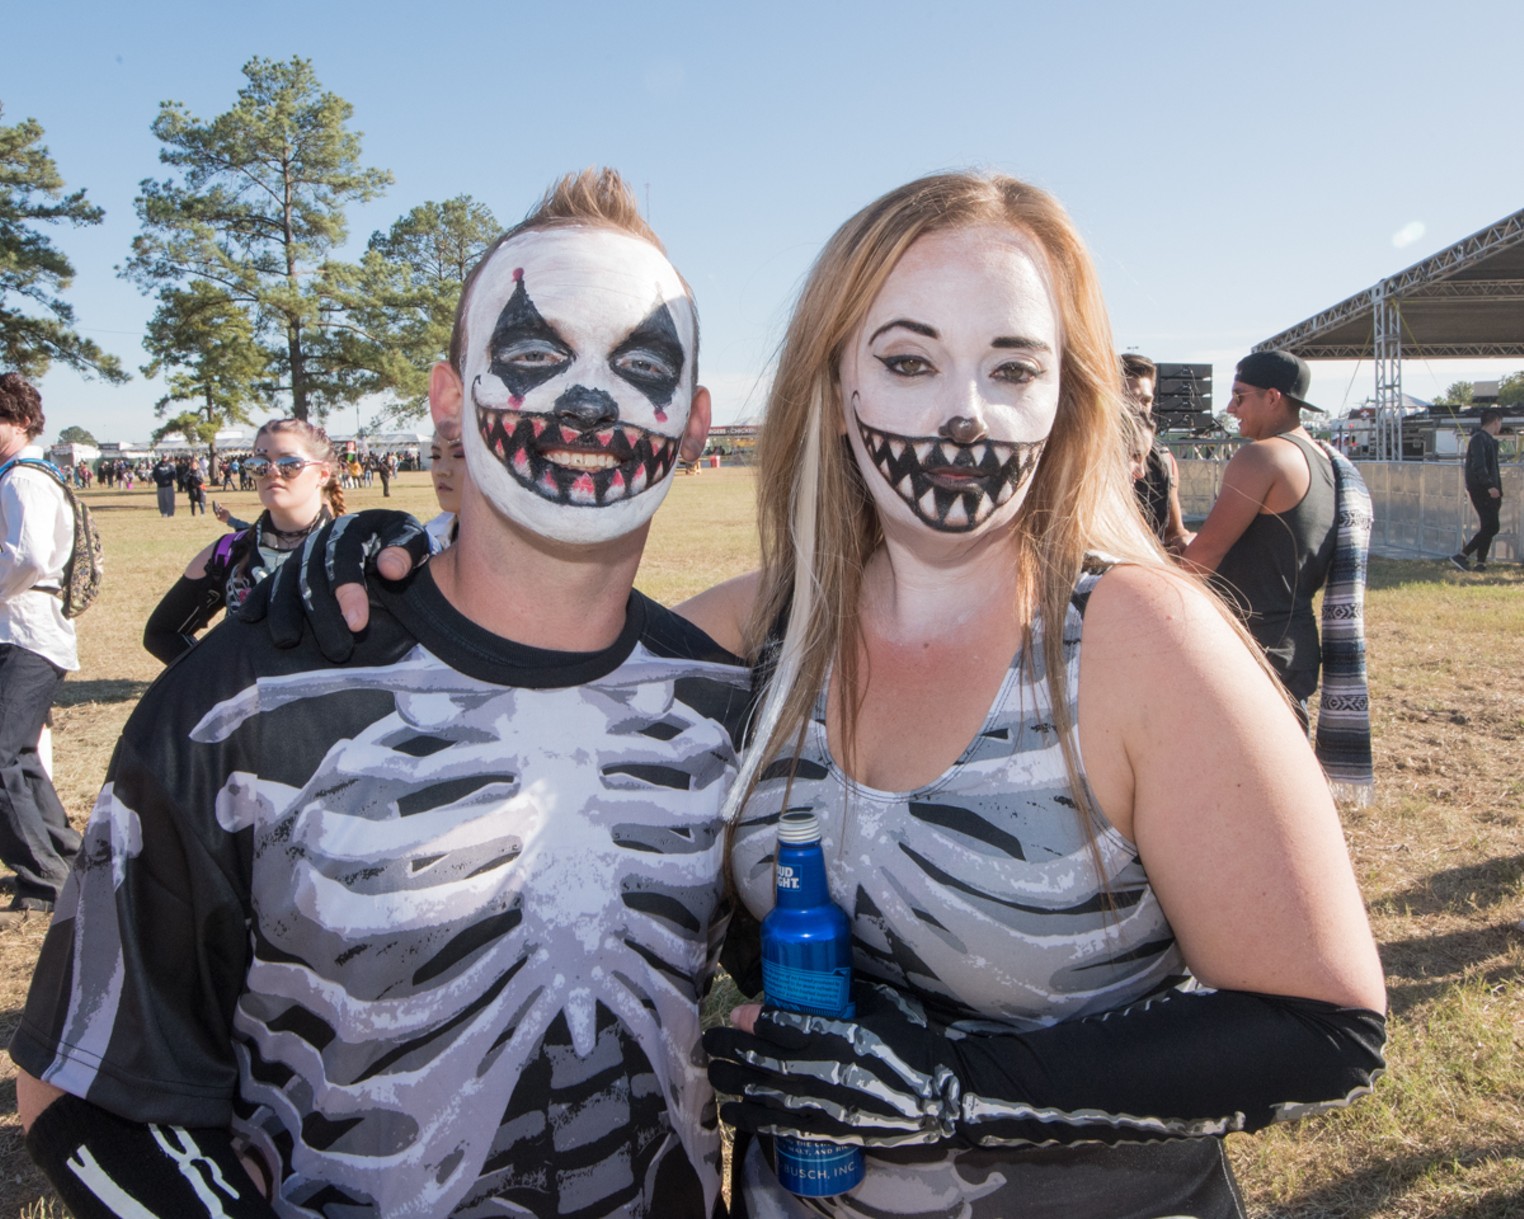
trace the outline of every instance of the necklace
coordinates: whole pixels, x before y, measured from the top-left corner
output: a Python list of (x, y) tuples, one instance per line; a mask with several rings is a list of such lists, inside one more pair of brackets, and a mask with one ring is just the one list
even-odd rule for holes
[(259, 523), (260, 542), (268, 535), (276, 549), (292, 549), (296, 543), (305, 539), (325, 519), (325, 509), (320, 507), (316, 515), (306, 526), (290, 531), (283, 530), (275, 526), (267, 510), (262, 516)]

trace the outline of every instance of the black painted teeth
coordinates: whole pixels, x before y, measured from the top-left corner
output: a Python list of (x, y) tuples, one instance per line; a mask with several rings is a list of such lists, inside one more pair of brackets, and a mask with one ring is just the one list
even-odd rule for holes
[[(982, 440), (965, 446), (940, 437), (910, 437), (874, 430), (857, 419), (859, 435), (876, 468), (893, 489), (923, 521), (937, 529), (958, 532), (974, 529), (1011, 498), (1029, 477), (1046, 442), (1005, 442)], [(974, 478), (967, 488), (951, 489), (933, 481), (930, 473), (952, 470)]]
[[(629, 425), (613, 424), (584, 433), (561, 424), (549, 415), (498, 410), (477, 405), (478, 430), (488, 449), (519, 484), (552, 502), (575, 506), (601, 507), (635, 497), (665, 478), (677, 458), (678, 440)], [(558, 450), (608, 456), (614, 464), (582, 468), (548, 460), (543, 451)]]

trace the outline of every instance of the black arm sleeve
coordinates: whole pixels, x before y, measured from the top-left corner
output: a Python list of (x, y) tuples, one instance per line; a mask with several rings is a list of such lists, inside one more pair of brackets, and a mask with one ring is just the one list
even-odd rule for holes
[(121, 1216), (159, 1216), (165, 1219), (272, 1219), (276, 1214), (236, 1156), (228, 1130), (133, 1123), (67, 1093), (48, 1106), (34, 1122), (26, 1138), (27, 1149), (77, 1219), (117, 1219)]
[(1383, 1070), (1384, 1018), (1378, 1013), (1308, 999), (1229, 991), (1176, 992), (1123, 1011), (1027, 1032), (949, 1036), (930, 1030), (917, 1004), (885, 987), (860, 988), (856, 1021), (833, 1020), (765, 1008), (751, 1036), (734, 1029), (711, 1029), (705, 1036), (715, 1089), (742, 1099), (722, 1105), (721, 1117), (742, 1129), (884, 1146), (954, 1142), (979, 1146), (1025, 1146), (1209, 1136), (1257, 1128), (1347, 1104), (1370, 1089)]
[(216, 575), (208, 573), (196, 580), (182, 576), (161, 600), (150, 615), (144, 627), (143, 647), (167, 665), (195, 643), (195, 633), (205, 628), (223, 604), (223, 586)]
[(1378, 1013), (1308, 999), (1231, 991), (1175, 992), (1124, 1013), (1065, 1023), (1017, 1037), (969, 1037), (952, 1043), (963, 1085), (956, 1125), (963, 1140), (980, 1145), (1086, 1140), (1125, 1141), (1249, 1131), (1344, 1105), (1369, 1091), (1384, 1068), (1385, 1019)]

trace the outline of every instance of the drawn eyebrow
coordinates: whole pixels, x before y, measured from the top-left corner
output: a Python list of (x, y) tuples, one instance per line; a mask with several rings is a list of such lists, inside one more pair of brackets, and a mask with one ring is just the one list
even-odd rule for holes
[(869, 344), (873, 343), (885, 332), (895, 328), (905, 328), (916, 334), (933, 339), (939, 339), (939, 333), (934, 327), (905, 318), (898, 318), (890, 321), (881, 326), (870, 335), (868, 340)]
[[(870, 345), (886, 332), (899, 327), (934, 340), (940, 340), (940, 332), (930, 325), (904, 318), (890, 320), (870, 334), (868, 341)], [(1000, 336), (991, 340), (991, 348), (1030, 351), (1051, 354), (1053, 348), (1047, 343), (1038, 339), (1015, 336)]]
[(1025, 350), (1046, 353), (1051, 353), (1052, 349), (1049, 344), (1041, 340), (1029, 338), (1005, 336), (992, 339), (991, 347), (1003, 349)]

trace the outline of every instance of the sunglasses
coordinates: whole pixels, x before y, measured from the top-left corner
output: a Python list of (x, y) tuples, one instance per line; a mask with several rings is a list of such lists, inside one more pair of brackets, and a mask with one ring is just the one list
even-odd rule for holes
[(255, 478), (265, 477), (271, 473), (272, 469), (285, 479), (293, 479), (299, 475), (304, 468), (310, 465), (322, 465), (322, 462), (303, 458), (293, 455), (284, 455), (272, 461), (268, 458), (258, 457), (248, 458), (243, 467)]

